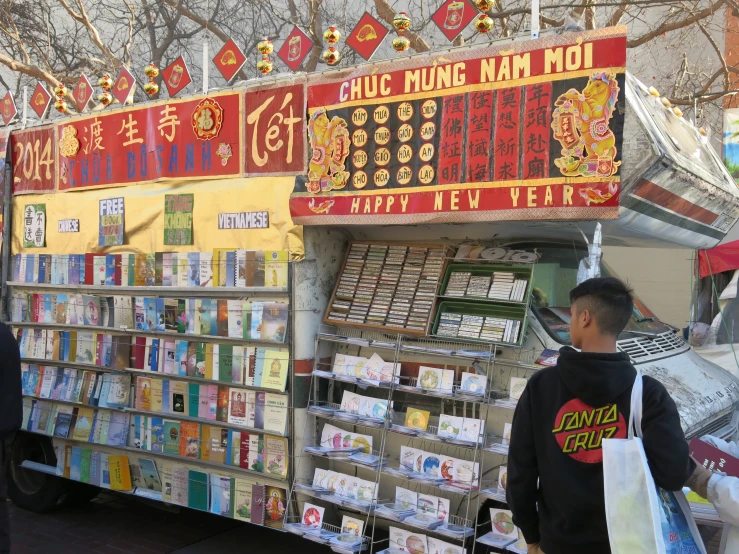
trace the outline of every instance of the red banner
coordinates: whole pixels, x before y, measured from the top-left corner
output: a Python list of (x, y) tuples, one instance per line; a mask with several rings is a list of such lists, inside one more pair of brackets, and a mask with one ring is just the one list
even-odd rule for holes
[(519, 133), (521, 97), (519, 88), (507, 88), (496, 92), (496, 109), (497, 120), (494, 135), (494, 180), (501, 181), (519, 179)]
[(171, 100), (167, 102), (73, 119), (57, 127), (59, 163), (59, 190), (69, 190), (84, 187), (141, 183), (167, 179), (215, 178), (242, 175), (241, 153), (243, 152), (241, 118), (241, 105), (242, 93), (235, 91), (185, 100)]
[(293, 174), (305, 172), (305, 86), (301, 84), (290, 85), (259, 90), (246, 90), (245, 115), (247, 141), (246, 148), (246, 173), (251, 175), (268, 174)]
[(297, 178), (290, 205), (295, 224), (394, 224), (499, 220), (543, 220), (608, 219), (617, 217), (620, 183), (621, 150), (624, 114), (616, 106), (624, 103), (626, 48), (625, 26), (547, 36), (542, 39), (449, 52), (443, 59), (430, 55), (391, 61), (308, 77), (308, 130), (310, 163), (308, 174)]
[(12, 163), (13, 179), (13, 194), (18, 194), (34, 192), (53, 192), (55, 188), (56, 171), (55, 156), (55, 126), (50, 126), (21, 131), (11, 131), (10, 141), (11, 151), (9, 155)]

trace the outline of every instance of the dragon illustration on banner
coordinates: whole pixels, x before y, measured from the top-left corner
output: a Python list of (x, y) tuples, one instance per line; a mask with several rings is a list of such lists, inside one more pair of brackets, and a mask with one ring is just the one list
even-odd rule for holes
[(610, 128), (610, 123), (620, 90), (614, 73), (602, 72), (591, 76), (582, 92), (572, 88), (560, 96), (555, 103), (556, 107), (552, 115), (552, 126), (554, 137), (562, 145), (561, 156), (553, 161), (564, 176), (597, 177), (608, 177), (616, 174), (621, 163), (614, 160), (617, 154), (615, 135)]
[(308, 123), (308, 132), (312, 155), (309, 163), (308, 182), (306, 186), (308, 192), (315, 194), (344, 188), (351, 174), (346, 170), (345, 161), (349, 153), (350, 139), (346, 121), (338, 116), (333, 116), (330, 121), (325, 110), (319, 109), (312, 114)]

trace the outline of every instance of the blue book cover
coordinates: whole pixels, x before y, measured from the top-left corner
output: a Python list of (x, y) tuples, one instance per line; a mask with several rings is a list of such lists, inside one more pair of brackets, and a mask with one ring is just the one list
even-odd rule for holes
[[(94, 442), (94, 438), (96, 431), (96, 427), (101, 424), (102, 416), (100, 410), (94, 410), (93, 414), (93, 418), (90, 429), (90, 433), (88, 438), (88, 442)], [(92, 402), (92, 397), (90, 401)]]
[(148, 364), (149, 370), (154, 372), (158, 371), (159, 347), (160, 339), (152, 339), (150, 351), (150, 355), (148, 360)]
[(25, 280), (26, 283), (31, 283), (35, 282), (34, 277), (35, 261), (36, 255), (29, 254), (27, 257), (26, 269)]
[[(86, 268), (85, 267), (85, 256), (86, 255), (83, 254), (79, 255), (79, 264), (78, 262), (79, 270), (79, 284), (85, 283)], [(90, 268), (90, 271), (92, 271), (92, 268)]]
[(70, 479), (80, 481), (81, 477), (81, 448), (73, 446), (71, 450), (70, 471)]
[(187, 361), (188, 341), (176, 341), (176, 362), (178, 369), (178, 374), (183, 376), (187, 376)]
[(52, 258), (49, 270), (50, 272), (50, 280), (51, 284), (62, 284), (62, 280), (60, 275), (61, 271), (62, 264), (60, 255), (52, 255)]
[(235, 287), (235, 277), (236, 255), (236, 251), (230, 251), (226, 253), (226, 287)]
[(211, 323), (209, 335), (214, 336), (219, 336), (218, 329), (218, 300), (212, 298), (210, 305), (211, 318), (210, 321)]
[(71, 337), (69, 331), (61, 331), (60, 338), (60, 355), (61, 361), (69, 361), (70, 341)]
[(69, 257), (68, 255), (60, 255), (57, 264), (59, 268), (59, 276), (60, 284), (69, 284), (69, 277), (68, 273)]
[(200, 286), (200, 282), (199, 277), (200, 273), (199, 260), (199, 252), (190, 252), (187, 254), (188, 258), (188, 286), (191, 287), (195, 286), (196, 287)]
[(106, 254), (105, 263), (106, 272), (105, 283), (106, 286), (115, 286), (115, 254)]
[(68, 284), (80, 284), (80, 256), (75, 254), (71, 254), (68, 259)]
[(261, 382), (265, 358), (265, 349), (257, 347), (255, 351), (255, 357), (254, 386), (261, 386)]
[(44, 303), (44, 307), (43, 312), (44, 323), (52, 323), (56, 321), (53, 318), (53, 311), (52, 294), (43, 294)]
[(152, 448), (151, 449), (152, 451), (161, 453), (163, 452), (164, 438), (164, 429), (163, 418), (150, 418), (151, 432), (150, 432)]
[(39, 373), (38, 366), (29, 366), (27, 371), (22, 371), (22, 394), (29, 396), (34, 396), (35, 392), (38, 387), (39, 377)]
[(106, 333), (103, 337), (101, 361), (104, 367), (111, 367), (111, 360), (112, 340), (112, 336), (107, 334)]
[(47, 267), (47, 255), (39, 255), (38, 272), (38, 282), (43, 283), (45, 282)]
[(144, 326), (143, 330), (155, 331), (157, 323), (156, 312), (156, 299), (152, 298), (144, 297)]
[(165, 332), (165, 304), (163, 298), (155, 298), (156, 316), (156, 331)]
[(16, 254), (13, 258), (13, 281), (18, 282), (20, 279), (20, 264), (21, 256), (20, 254)]
[(109, 406), (107, 400), (110, 391), (111, 385), (111, 375), (106, 373), (102, 378), (103, 380), (101, 388), (98, 402), (98, 406), (102, 408)]
[(107, 444), (110, 446), (126, 446), (129, 426), (130, 424), (130, 414), (128, 414), (117, 412), (110, 412), (110, 419), (111, 417), (108, 433)]
[(170, 399), (169, 390), (170, 380), (162, 380), (162, 412), (167, 413), (171, 412), (170, 405)]

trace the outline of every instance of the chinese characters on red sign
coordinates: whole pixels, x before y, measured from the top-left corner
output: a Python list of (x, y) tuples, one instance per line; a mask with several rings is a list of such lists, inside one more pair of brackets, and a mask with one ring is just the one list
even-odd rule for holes
[[(391, 224), (526, 219), (611, 219), (618, 215), (623, 114), (614, 108), (624, 95), (625, 27), (589, 33), (574, 33), (511, 45), (509, 50), (492, 47), (460, 52), (443, 63), (433, 56), (411, 60), (400, 69), (394, 61), (357, 68), (333, 77), (308, 77), (310, 172), (297, 178), (290, 205), (293, 221), (299, 224)], [(452, 31), (464, 26), (465, 0), (444, 2), (444, 19), (436, 23)]]
[(107, 113), (99, 116), (76, 119), (58, 126), (59, 156), (59, 191), (83, 187), (138, 183), (167, 178), (182, 178), (239, 176), (242, 172), (240, 165), (241, 139), (240, 108), (241, 94), (235, 92), (212, 96), (203, 100), (174, 101), (147, 107)]

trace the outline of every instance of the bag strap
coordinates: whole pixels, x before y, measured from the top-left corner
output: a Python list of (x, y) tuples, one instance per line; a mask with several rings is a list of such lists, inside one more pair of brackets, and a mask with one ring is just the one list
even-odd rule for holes
[(642, 438), (642, 421), (643, 401), (642, 397), (643, 391), (643, 380), (641, 375), (637, 374), (632, 388), (629, 420), (628, 433), (628, 438), (633, 440), (635, 431), (637, 437)]

